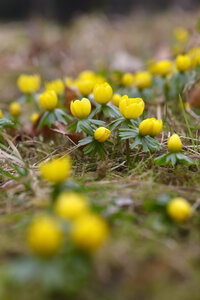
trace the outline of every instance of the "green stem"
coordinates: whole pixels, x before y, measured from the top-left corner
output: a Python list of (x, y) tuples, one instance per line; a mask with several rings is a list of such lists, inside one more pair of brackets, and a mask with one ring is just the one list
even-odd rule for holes
[(129, 166), (130, 162), (130, 150), (129, 141), (127, 138), (126, 143), (126, 154), (127, 166)]
[(179, 93), (179, 98), (181, 107), (185, 121), (188, 131), (190, 137), (192, 141), (192, 144), (195, 152), (195, 145), (191, 129), (190, 128), (186, 113), (184, 107), (184, 106), (181, 95)]

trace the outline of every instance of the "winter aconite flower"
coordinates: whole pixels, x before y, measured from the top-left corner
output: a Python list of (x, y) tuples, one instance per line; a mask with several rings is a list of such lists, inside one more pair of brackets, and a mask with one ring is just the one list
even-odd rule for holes
[(128, 96), (126, 95), (122, 97), (119, 103), (119, 109), (121, 113), (125, 118), (130, 119), (136, 119), (143, 113), (144, 109), (144, 101), (140, 98), (128, 98)]
[(188, 56), (190, 57), (191, 62), (191, 66), (194, 67), (196, 67), (199, 63), (200, 65), (200, 47), (196, 47), (192, 49), (188, 52)]
[(121, 95), (116, 93), (115, 93), (112, 98), (112, 101), (114, 105), (118, 107), (119, 105), (119, 103), (121, 99)]
[(77, 84), (79, 91), (82, 94), (80, 95), (87, 96), (92, 92), (94, 85), (94, 80), (90, 79), (86, 79), (88, 80), (78, 80)]
[(163, 124), (162, 121), (158, 120), (154, 118), (147, 118), (140, 123), (139, 128), (139, 133), (143, 136), (149, 135), (152, 136), (156, 136), (160, 134), (161, 133)]
[(167, 212), (168, 214), (174, 221), (179, 222), (183, 222), (187, 220), (192, 214), (192, 208), (189, 202), (182, 198), (178, 198), (180, 197), (176, 198), (175, 198), (170, 201), (167, 206)]
[(96, 84), (93, 90), (93, 94), (96, 101), (100, 104), (105, 104), (109, 102), (111, 100), (113, 93), (112, 87), (106, 82), (98, 84)]
[(180, 151), (182, 148), (182, 143), (179, 136), (177, 134), (173, 134), (168, 140), (168, 148), (169, 152), (173, 153), (180, 152)]
[(71, 161), (69, 156), (66, 156), (66, 157), (59, 159), (52, 159), (51, 161), (47, 162), (41, 164), (39, 170), (40, 168), (41, 177), (45, 179), (50, 182), (57, 184), (62, 182), (68, 178), (70, 174), (71, 168)]
[(181, 27), (177, 27), (176, 29), (175, 27), (173, 34), (175, 39), (179, 42), (184, 43), (188, 38), (188, 32), (185, 28)]
[(150, 87), (150, 86), (152, 82), (152, 76), (150, 72), (146, 71), (139, 71), (141, 72), (137, 72), (135, 76), (135, 84), (138, 89), (142, 89)]
[(70, 105), (70, 109), (73, 116), (79, 119), (84, 119), (88, 117), (91, 111), (91, 105), (90, 101), (86, 98), (81, 99), (83, 100), (79, 100), (71, 101)]
[(80, 194), (74, 193), (65, 192), (61, 194), (60, 194), (58, 198), (54, 207), (55, 211), (57, 214), (59, 216), (63, 218), (71, 220), (75, 220), (76, 219), (84, 214), (86, 214), (89, 210), (87, 201), (84, 197), (79, 195)]
[(40, 88), (40, 84), (41, 80), (39, 75), (27, 75), (24, 74), (20, 75), (17, 81), (18, 88), (24, 93), (31, 93), (35, 92)]
[(134, 80), (134, 78), (133, 74), (129, 73), (125, 73), (122, 77), (122, 83), (125, 87), (129, 87), (133, 84)]
[(155, 63), (154, 67), (154, 71), (153, 73), (160, 76), (165, 76), (170, 73), (170, 72), (172, 68), (172, 64), (170, 60), (164, 60), (160, 61), (156, 63)]
[(44, 257), (50, 257), (54, 255), (58, 252), (61, 247), (62, 243), (62, 233), (58, 225), (55, 220), (51, 217), (47, 216), (42, 216), (37, 218), (30, 224), (30, 225), (28, 229), (27, 236), (27, 242), (31, 249), (37, 254)]
[(191, 60), (189, 56), (187, 55), (178, 55), (176, 59), (176, 66), (177, 70), (181, 71), (179, 72), (184, 72), (188, 70), (191, 66)]
[(110, 130), (104, 127), (99, 127), (94, 133), (94, 138), (101, 143), (105, 142), (110, 136), (111, 132)]
[(57, 79), (46, 83), (45, 86), (46, 90), (52, 91), (50, 90), (52, 90), (58, 95), (63, 93), (64, 89), (64, 84), (62, 80), (61, 79)]
[(9, 110), (11, 115), (16, 117), (17, 116), (19, 115), (21, 111), (21, 107), (19, 103), (17, 102), (12, 102), (10, 105), (10, 109)]
[(37, 122), (40, 116), (38, 113), (33, 113), (30, 118), (31, 122), (34, 124)]
[(0, 111), (0, 120), (3, 116), (3, 114), (1, 108)]
[(101, 217), (95, 215), (89, 214), (77, 219), (74, 224), (73, 222), (72, 231), (71, 235), (73, 243), (79, 248), (89, 252), (93, 252), (99, 249), (104, 243), (108, 235), (108, 227), (104, 220), (100, 218)]
[(51, 110), (55, 108), (57, 106), (58, 100), (56, 92), (53, 90), (48, 90), (46, 91), (40, 95), (39, 100), (39, 102), (42, 108), (46, 110)]

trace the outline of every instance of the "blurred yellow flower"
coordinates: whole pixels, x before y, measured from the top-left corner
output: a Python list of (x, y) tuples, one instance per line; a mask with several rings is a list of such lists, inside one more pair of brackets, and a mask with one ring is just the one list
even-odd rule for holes
[(133, 84), (134, 80), (134, 78), (133, 74), (129, 73), (125, 73), (124, 75), (123, 73), (122, 79), (122, 83), (125, 87), (129, 87)]
[(188, 70), (191, 66), (191, 60), (189, 56), (187, 55), (178, 55), (176, 59), (176, 66), (177, 70), (181, 71), (179, 72), (184, 72)]
[(12, 102), (10, 105), (10, 106), (9, 110), (11, 115), (14, 116), (18, 116), (19, 115), (21, 111), (21, 107), (19, 103), (17, 102)]
[(136, 119), (143, 113), (144, 109), (144, 101), (140, 98), (128, 98), (128, 96), (126, 95), (122, 97), (119, 103), (119, 109), (121, 113), (125, 118), (130, 119)]
[(17, 82), (18, 88), (24, 93), (31, 93), (35, 92), (40, 88), (40, 84), (41, 80), (39, 75), (27, 75), (23, 74), (19, 76)]
[(86, 198), (83, 197), (76, 193), (64, 192), (63, 193), (59, 195), (55, 204), (54, 209), (57, 215), (63, 218), (71, 220), (75, 220), (76, 219), (84, 214), (88, 213), (89, 209), (88, 204)]
[(46, 90), (51, 91), (53, 90), (57, 95), (62, 94), (64, 90), (64, 84), (62, 80), (60, 79), (55, 79), (57, 80), (50, 81), (45, 83), (45, 86)]
[(93, 90), (93, 94), (96, 101), (100, 104), (105, 104), (109, 102), (111, 100), (113, 93), (112, 87), (106, 82), (98, 84), (96, 84)]
[(199, 63), (200, 65), (200, 47), (196, 47), (192, 49), (188, 52), (188, 56), (190, 57), (191, 61), (191, 66), (194, 67), (198, 65)]
[(121, 95), (116, 93), (115, 93), (112, 98), (112, 102), (115, 106), (119, 107), (119, 103), (121, 99)]
[(136, 73), (135, 78), (135, 84), (137, 88), (141, 89), (150, 87), (150, 86), (152, 82), (152, 76), (150, 72), (148, 71), (140, 71)]
[(79, 91), (82, 94), (80, 95), (87, 96), (92, 92), (94, 85), (94, 80), (90, 80), (86, 79), (88, 80), (78, 80), (77, 84)]
[(3, 116), (3, 114), (1, 108), (0, 111), (0, 120)]
[(63, 238), (60, 228), (57, 223), (52, 217), (48, 216), (41, 216), (37, 218), (30, 224), (30, 225), (27, 232), (27, 242), (31, 249), (37, 254), (44, 257), (50, 257), (54, 255), (58, 252), (61, 247)]
[(140, 123), (139, 128), (139, 133), (143, 136), (149, 135), (152, 136), (156, 136), (160, 134), (161, 133), (163, 124), (162, 121), (158, 120), (154, 118), (147, 118)]
[(71, 101), (70, 105), (70, 109), (73, 116), (80, 119), (84, 119), (88, 117), (91, 111), (91, 105), (90, 101), (86, 98), (82, 98), (82, 100), (79, 100)]
[(40, 116), (39, 113), (33, 113), (30, 118), (31, 121), (34, 125), (36, 123)]
[(185, 28), (181, 27), (178, 27), (174, 29), (173, 33), (174, 37), (177, 41), (182, 42), (182, 43), (187, 41), (188, 37), (188, 35), (189, 35), (187, 30)]
[(184, 199), (185, 198), (178, 197), (173, 199), (168, 203), (167, 208), (167, 212), (170, 217), (175, 221), (178, 222), (182, 222), (187, 221), (192, 214), (192, 208), (189, 202)]
[(91, 70), (86, 70), (82, 71), (79, 75), (79, 78), (83, 80), (93, 80), (95, 78), (96, 74)]
[(65, 156), (65, 157), (58, 159), (53, 159), (47, 162), (42, 163), (39, 168), (42, 179), (43, 178), (52, 183), (53, 183), (57, 184), (62, 182), (67, 179), (70, 175), (71, 167), (71, 160), (69, 156)]
[(99, 249), (104, 243), (108, 235), (108, 227), (105, 221), (98, 216), (90, 214), (81, 217), (78, 219), (73, 223), (71, 235), (73, 243), (79, 248), (86, 251), (91, 252), (93, 252)]
[(42, 108), (46, 110), (51, 110), (55, 108), (56, 108), (58, 101), (57, 95), (55, 91), (53, 90), (48, 90), (46, 91), (40, 95), (39, 100), (39, 102)]
[(173, 134), (168, 140), (168, 148), (169, 152), (173, 153), (180, 152), (180, 151), (182, 148), (182, 143), (179, 136), (177, 134)]
[(158, 61), (160, 62), (155, 63), (154, 70), (154, 74), (162, 76), (165, 76), (170, 73), (172, 66), (172, 64), (170, 60), (161, 60), (163, 61)]
[(104, 142), (110, 137), (111, 131), (104, 127), (99, 127), (94, 133), (94, 138), (101, 143)]

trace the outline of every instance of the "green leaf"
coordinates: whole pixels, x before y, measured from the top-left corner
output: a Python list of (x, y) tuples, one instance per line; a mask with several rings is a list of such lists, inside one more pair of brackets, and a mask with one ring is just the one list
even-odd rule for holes
[(180, 153), (176, 153), (176, 156), (177, 158), (180, 162), (185, 164), (188, 165), (194, 164), (194, 160), (193, 160), (190, 158)]
[(175, 166), (176, 162), (177, 162), (176, 155), (177, 154), (173, 153), (171, 154), (167, 154), (166, 161), (168, 163), (170, 163), (171, 161), (172, 166)]
[[(93, 136), (94, 133), (93, 130), (90, 125), (88, 121), (86, 120), (80, 120), (79, 122), (78, 120), (77, 129), (78, 130), (78, 128), (79, 128), (85, 132), (87, 134)], [(76, 131), (78, 132), (79, 132), (79, 131)]]
[(131, 138), (135, 138), (138, 134), (138, 129), (126, 128), (120, 128), (119, 131), (119, 136), (121, 140), (129, 139)]
[(91, 143), (93, 139), (94, 138), (90, 136), (88, 137), (87, 137), (79, 141), (78, 145), (81, 146)]
[(117, 127), (124, 121), (124, 117), (121, 117), (113, 121), (109, 124), (109, 129), (112, 130), (113, 130)]
[(98, 120), (88, 119), (89, 123), (96, 125), (101, 126), (105, 125), (105, 122), (101, 120)]
[(38, 125), (38, 129), (40, 129), (46, 124), (46, 120), (48, 116), (49, 112), (47, 110), (43, 115), (41, 119), (40, 120), (39, 124)]
[(155, 165), (159, 166), (162, 165), (166, 165), (169, 163), (166, 161), (168, 154), (164, 154), (160, 156), (155, 159), (154, 160)]
[(142, 145), (141, 137), (139, 135), (137, 136), (136, 137), (134, 141), (130, 146), (131, 150), (132, 149), (139, 145)]

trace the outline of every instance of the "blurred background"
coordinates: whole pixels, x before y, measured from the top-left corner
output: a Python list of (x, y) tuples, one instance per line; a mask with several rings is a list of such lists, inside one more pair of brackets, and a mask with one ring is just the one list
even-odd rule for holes
[(170, 0), (166, 1), (156, 0), (92, 0), (77, 1), (57, 0), (0, 0), (0, 87), (2, 100), (12, 99), (17, 96), (16, 79), (21, 72), (30, 73), (39, 72), (43, 79), (54, 79), (58, 77), (74, 76), (84, 69), (95, 69), (100, 71), (110, 69), (135, 72), (133, 71), (145, 67), (145, 62), (152, 58), (168, 58), (172, 56), (173, 32), (174, 28), (182, 26), (188, 29), (190, 38), (188, 45), (194, 43), (199, 44), (199, 36), (195, 30), (199, 11), (199, 0)]

